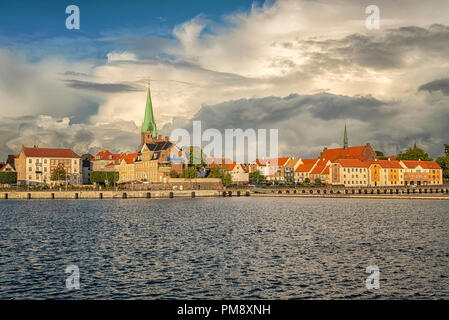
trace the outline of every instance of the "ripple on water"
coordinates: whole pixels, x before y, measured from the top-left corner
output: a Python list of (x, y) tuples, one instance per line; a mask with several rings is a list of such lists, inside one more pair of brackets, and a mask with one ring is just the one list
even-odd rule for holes
[[(413, 200), (409, 201), (351, 199), (259, 198), (198, 199), (148, 200), (138, 199), (102, 201), (92, 200), (66, 200), (0, 201), (0, 299), (181, 299), (327, 299), (331, 298), (352, 299), (426, 299), (449, 299), (449, 245), (446, 238), (449, 233), (448, 203), (444, 201)], [(66, 265), (76, 264), (80, 270), (80, 290), (65, 289)], [(380, 290), (365, 289), (366, 268), (370, 265), (377, 265), (380, 270)]]

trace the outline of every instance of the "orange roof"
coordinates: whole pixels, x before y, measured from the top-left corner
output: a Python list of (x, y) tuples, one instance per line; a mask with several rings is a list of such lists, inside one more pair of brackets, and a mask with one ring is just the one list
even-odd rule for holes
[(46, 148), (33, 147), (31, 148), (23, 147), (23, 149), (25, 156), (30, 157), (44, 157), (65, 158), (80, 158), (77, 154), (70, 149), (66, 149)]
[(330, 171), (329, 166), (324, 167), (326, 168), (320, 173), (324, 175), (329, 175), (330, 173)]
[(230, 164), (226, 163), (223, 165), (222, 165), (224, 169), (229, 170), (227, 171), (232, 171), (235, 167), (237, 163), (235, 162), (234, 162)]
[(305, 162), (304, 163), (304, 164), (299, 165), (295, 172), (309, 172), (315, 165), (319, 159), (305, 159), (301, 161)]
[[(108, 160), (114, 160), (116, 161), (120, 159), (121, 155), (122, 154), (114, 154), (109, 151), (110, 150), (104, 149), (96, 154), (95, 157), (92, 158), (91, 161)], [(97, 158), (98, 157), (100, 158)]]
[(407, 168), (412, 169), (416, 168), (418, 165), (425, 169), (441, 169), (441, 168), (435, 161), (431, 161), (411, 160), (401, 160), (401, 161)]
[(256, 159), (255, 161), (257, 165), (262, 166), (266, 166), (266, 164), (269, 164), (271, 166), (284, 166), (286, 163), (290, 158), (288, 157), (284, 157), (280, 158), (264, 159)]
[(302, 159), (301, 161), (305, 164), (311, 164), (311, 163), (315, 164), (319, 159)]
[(138, 153), (132, 153), (130, 154), (122, 154), (118, 160), (118, 161), (120, 164), (122, 160), (126, 160), (124, 161), (128, 164), (133, 164), (138, 155), (136, 154)]
[(363, 155), (364, 150), (369, 146), (367, 145), (363, 146), (349, 147), (345, 149), (341, 148), (329, 149), (325, 148), (320, 157), (322, 159), (333, 161), (344, 158), (345, 159), (354, 159), (367, 160), (367, 156)]
[(333, 162), (339, 163), (343, 166), (341, 167), (354, 167), (367, 168), (374, 162), (370, 161), (362, 161), (358, 159), (339, 159)]
[(379, 160), (371, 162), (373, 164), (378, 164), (383, 168), (393, 168), (402, 169), (404, 168), (400, 165), (399, 161), (395, 160)]

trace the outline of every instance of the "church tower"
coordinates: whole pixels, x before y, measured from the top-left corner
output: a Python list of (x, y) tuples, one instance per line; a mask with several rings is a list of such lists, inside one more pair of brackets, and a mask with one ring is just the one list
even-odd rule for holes
[(346, 124), (345, 122), (344, 135), (344, 147), (342, 147), (346, 150), (348, 147), (348, 140), (347, 131)]
[(157, 128), (154, 119), (152, 104), (151, 97), (150, 86), (148, 83), (147, 99), (146, 104), (145, 115), (144, 120), (142, 124), (142, 133), (152, 132), (151, 133), (152, 138), (157, 138)]

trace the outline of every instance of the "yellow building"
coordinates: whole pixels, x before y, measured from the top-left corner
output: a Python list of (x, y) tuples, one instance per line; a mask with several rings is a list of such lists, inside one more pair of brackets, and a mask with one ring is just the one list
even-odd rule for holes
[(158, 160), (154, 151), (149, 150), (149, 149), (145, 143), (138, 154), (137, 158), (134, 163), (135, 175), (135, 180), (142, 181), (155, 182), (159, 182), (158, 165)]
[(376, 161), (372, 161), (369, 168), (370, 172), (370, 177), (369, 186), (404, 186), (404, 169), (401, 165), (399, 161), (395, 160), (378, 160)]
[(368, 169), (372, 161), (362, 161), (358, 159), (339, 159), (335, 161), (329, 166), (330, 170), (330, 179), (332, 184), (342, 184), (346, 187), (357, 187), (368, 186), (369, 182), (369, 171)]
[(135, 166), (135, 159), (137, 158), (137, 154), (132, 154), (134, 155), (127, 155), (130, 157), (126, 157), (121, 159), (119, 164), (115, 166), (115, 170), (119, 173), (119, 178), (118, 182), (121, 183), (136, 181)]

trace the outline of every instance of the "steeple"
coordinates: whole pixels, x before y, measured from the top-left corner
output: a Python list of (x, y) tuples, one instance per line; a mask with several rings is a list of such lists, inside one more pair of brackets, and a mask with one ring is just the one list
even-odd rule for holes
[(142, 132), (151, 132), (152, 138), (157, 138), (157, 128), (154, 119), (152, 104), (151, 98), (150, 85), (148, 81), (147, 101), (146, 102), (145, 116), (142, 125)]
[(348, 140), (347, 131), (346, 124), (345, 122), (344, 135), (344, 149), (346, 150), (348, 147)]

